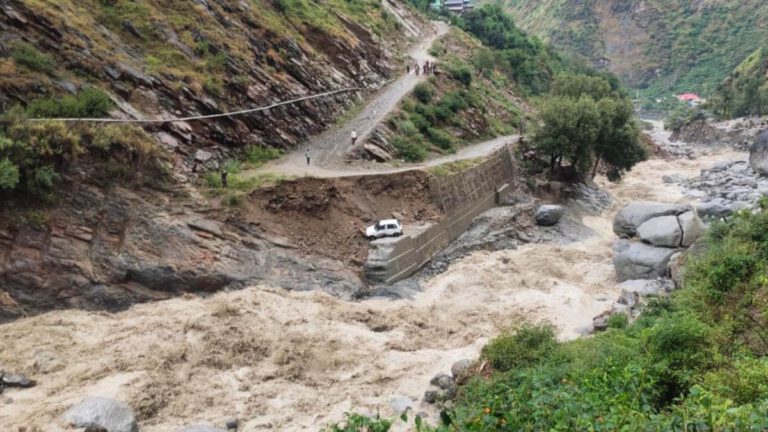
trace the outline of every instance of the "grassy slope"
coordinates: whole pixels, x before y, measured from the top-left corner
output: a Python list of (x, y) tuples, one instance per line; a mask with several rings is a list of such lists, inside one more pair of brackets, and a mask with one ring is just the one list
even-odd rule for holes
[[(733, 67), (764, 42), (768, 36), (762, 30), (768, 22), (768, 4), (758, 0), (737, 1), (733, 0), (716, 0), (695, 4), (682, 0), (650, 0), (643, 2), (644, 8), (635, 8), (630, 4), (616, 0), (606, 2), (586, 1), (576, 3), (563, 0), (501, 0), (508, 10), (517, 17), (521, 26), (552, 41), (556, 45), (585, 55), (593, 60), (604, 56), (610, 58), (614, 69), (626, 83), (638, 87), (647, 87), (650, 95), (664, 94), (669, 91), (695, 91), (710, 94)], [(490, 4), (500, 0), (485, 0)]]

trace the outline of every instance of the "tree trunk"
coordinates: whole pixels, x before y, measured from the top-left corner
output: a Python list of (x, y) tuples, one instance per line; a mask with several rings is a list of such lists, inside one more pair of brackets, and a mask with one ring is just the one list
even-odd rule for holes
[(591, 177), (593, 180), (596, 176), (597, 171), (600, 161), (600, 156), (598, 155), (595, 163), (593, 168)]

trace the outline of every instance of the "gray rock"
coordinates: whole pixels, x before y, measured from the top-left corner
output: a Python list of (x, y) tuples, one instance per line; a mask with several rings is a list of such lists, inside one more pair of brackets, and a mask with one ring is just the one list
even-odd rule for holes
[(473, 362), (472, 360), (468, 359), (464, 359), (456, 362), (452, 365), (451, 370), (452, 376), (456, 379), (462, 376), (467, 373), (469, 369)]
[(564, 213), (563, 207), (558, 205), (541, 205), (535, 213), (534, 218), (537, 224), (544, 226), (549, 226), (557, 224)]
[(632, 308), (639, 304), (642, 299), (649, 296), (660, 295), (672, 290), (673, 286), (670, 280), (665, 279), (655, 280), (629, 280), (617, 285), (621, 292), (618, 303)]
[(5, 387), (14, 387), (27, 388), (32, 387), (36, 385), (35, 381), (28, 378), (25, 375), (13, 373), (9, 373), (0, 371), (0, 388)]
[(613, 230), (619, 237), (626, 238), (633, 237), (636, 233), (637, 228), (645, 222), (653, 218), (663, 216), (675, 216), (691, 210), (691, 206), (653, 202), (636, 202), (623, 207), (616, 215), (613, 222)]
[(655, 247), (641, 243), (635, 243), (624, 240), (619, 240), (614, 246), (613, 257), (613, 261), (619, 282), (636, 279), (654, 279), (665, 276), (669, 259), (676, 251), (675, 249)]
[(103, 430), (107, 432), (138, 432), (138, 426), (134, 414), (130, 408), (121, 402), (109, 398), (99, 397), (89, 397), (68, 409), (63, 415), (63, 419), (71, 425), (80, 428)]
[(754, 172), (760, 175), (768, 175), (768, 131), (760, 134), (750, 148), (749, 164)]
[(698, 216), (695, 211), (689, 211), (678, 216), (679, 224), (683, 232), (682, 240), (679, 246), (688, 247), (694, 243), (697, 239), (703, 235), (707, 228)]
[(446, 374), (441, 373), (432, 378), (430, 384), (438, 387), (441, 389), (446, 390), (450, 388), (455, 386), (454, 379), (450, 376)]
[(413, 408), (413, 402), (410, 398), (403, 396), (393, 398), (390, 402), (390, 405), (392, 408), (398, 415), (403, 413), (408, 410)]
[(637, 229), (637, 236), (644, 242), (655, 246), (666, 247), (678, 247), (681, 243), (683, 236), (683, 232), (676, 216), (660, 216), (648, 220), (642, 224)]
[(597, 332), (600, 331), (604, 331), (608, 329), (608, 320), (612, 315), (612, 311), (606, 311), (593, 318), (593, 330)]
[(211, 153), (203, 150), (197, 150), (195, 154), (195, 160), (199, 162), (204, 163), (211, 159), (213, 156)]
[(237, 419), (235, 418), (228, 420), (225, 424), (227, 429), (230, 430), (237, 430), (239, 423)]
[(227, 432), (223, 429), (222, 429), (206, 425), (193, 425), (191, 426), (187, 426), (183, 428), (178, 430), (177, 432)]
[(697, 207), (697, 212), (702, 218), (709, 219), (720, 219), (731, 215), (732, 213), (730, 206), (726, 205), (724, 200), (718, 198), (702, 203)]
[(423, 400), (427, 403), (433, 404), (437, 401), (438, 397), (438, 391), (434, 390), (429, 390), (425, 392)]
[(673, 254), (669, 261), (668, 266), (668, 273), (676, 288), (681, 288), (683, 283), (686, 257), (686, 253), (682, 252), (678, 252)]

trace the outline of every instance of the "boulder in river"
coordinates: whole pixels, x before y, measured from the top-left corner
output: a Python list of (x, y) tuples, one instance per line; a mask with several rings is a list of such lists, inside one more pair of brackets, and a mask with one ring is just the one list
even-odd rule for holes
[(616, 215), (613, 222), (613, 230), (620, 238), (630, 238), (636, 235), (638, 227), (650, 219), (662, 216), (676, 216), (693, 209), (689, 205), (673, 204), (653, 202), (634, 202), (622, 208)]
[(542, 205), (536, 210), (534, 217), (535, 221), (538, 225), (545, 226), (549, 226), (557, 224), (564, 213), (563, 207), (558, 205)]
[(103, 430), (107, 432), (138, 432), (138, 426), (133, 411), (126, 405), (116, 400), (103, 397), (89, 397), (65, 411), (62, 418), (71, 425), (77, 428), (84, 428), (87, 430)]
[(457, 379), (462, 376), (466, 374), (469, 370), (469, 369), (473, 362), (473, 360), (469, 359), (464, 359), (458, 361), (453, 364), (451, 368), (451, 372), (454, 378)]
[(768, 175), (768, 131), (760, 134), (750, 148), (750, 152), (749, 163), (754, 172), (762, 176)]
[(678, 216), (677, 218), (683, 234), (680, 246), (685, 247), (689, 247), (700, 237), (705, 233), (706, 227), (695, 211), (689, 211)]
[(677, 247), (681, 244), (683, 236), (683, 232), (676, 216), (660, 216), (648, 220), (640, 225), (637, 229), (637, 234), (642, 241), (654, 246), (665, 247)]
[(620, 282), (636, 279), (654, 279), (665, 276), (667, 269), (667, 265), (671, 256), (676, 252), (677, 249), (651, 246), (643, 243), (631, 242), (624, 240), (620, 240), (614, 245), (613, 260), (616, 271), (617, 277)]

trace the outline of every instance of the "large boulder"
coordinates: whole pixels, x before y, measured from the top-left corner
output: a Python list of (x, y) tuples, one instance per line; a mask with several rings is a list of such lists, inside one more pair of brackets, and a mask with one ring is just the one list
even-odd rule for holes
[(133, 412), (127, 405), (113, 399), (102, 397), (89, 397), (65, 411), (62, 418), (69, 424), (77, 428), (84, 428), (87, 430), (103, 430), (107, 432), (138, 432), (138, 426)]
[(700, 217), (707, 219), (720, 219), (728, 217), (732, 214), (732, 209), (726, 201), (721, 198), (715, 198), (698, 205), (697, 212)]
[(630, 308), (637, 306), (643, 298), (650, 296), (656, 296), (673, 290), (674, 286), (670, 280), (666, 279), (656, 279), (654, 280), (627, 280), (618, 285), (621, 293), (618, 302), (619, 304), (628, 306)]
[(563, 207), (556, 205), (541, 205), (537, 210), (534, 216), (535, 222), (539, 225), (545, 226), (549, 226), (557, 224), (563, 215), (564, 211)]
[(749, 164), (755, 173), (762, 175), (768, 175), (768, 132), (764, 132), (757, 138), (750, 148)]
[(654, 279), (665, 276), (667, 269), (667, 265), (672, 254), (676, 253), (676, 249), (655, 247), (643, 243), (631, 242), (624, 240), (620, 240), (614, 245), (613, 260), (618, 280), (621, 282), (636, 279)]
[(678, 216), (677, 218), (682, 229), (683, 233), (682, 241), (681, 241), (680, 246), (685, 247), (689, 247), (700, 237), (705, 233), (706, 227), (695, 211), (689, 211)]
[(648, 220), (640, 225), (637, 229), (637, 234), (641, 241), (655, 246), (664, 247), (679, 247), (682, 241), (683, 235), (683, 231), (678, 221), (678, 216), (660, 216)]
[(676, 216), (686, 212), (692, 210), (690, 206), (678, 204), (672, 204), (653, 202), (634, 202), (622, 208), (616, 215), (613, 222), (613, 230), (620, 238), (630, 238), (636, 235), (638, 227), (650, 219), (662, 216)]

